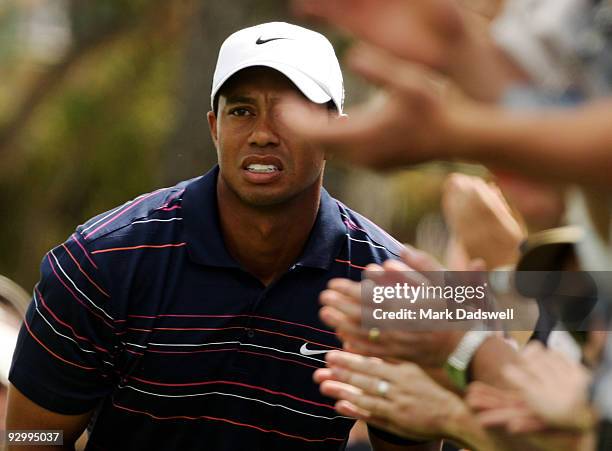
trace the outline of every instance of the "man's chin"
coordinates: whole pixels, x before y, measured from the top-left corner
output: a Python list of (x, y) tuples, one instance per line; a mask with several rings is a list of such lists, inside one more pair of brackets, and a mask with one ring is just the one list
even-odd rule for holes
[(262, 209), (278, 207), (282, 206), (291, 200), (294, 196), (288, 193), (268, 192), (252, 192), (240, 193), (239, 196), (242, 202), (247, 205), (254, 208), (262, 208)]

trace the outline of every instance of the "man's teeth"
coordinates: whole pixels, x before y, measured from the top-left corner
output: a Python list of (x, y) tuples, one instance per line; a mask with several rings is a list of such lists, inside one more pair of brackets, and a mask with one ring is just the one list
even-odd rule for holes
[(278, 169), (275, 165), (257, 164), (249, 164), (246, 169), (250, 172), (259, 173), (271, 173), (277, 171)]

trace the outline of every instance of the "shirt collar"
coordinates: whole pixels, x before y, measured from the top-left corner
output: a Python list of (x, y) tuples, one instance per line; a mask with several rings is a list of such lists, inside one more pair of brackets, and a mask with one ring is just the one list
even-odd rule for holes
[(228, 252), (224, 242), (218, 214), (217, 189), (217, 180), (219, 168), (216, 164), (208, 173), (196, 179), (188, 185), (183, 196), (182, 208), (183, 212), (183, 239), (187, 244), (187, 250), (190, 257), (194, 262), (204, 265), (221, 267), (240, 268), (239, 264)]
[(333, 261), (339, 254), (342, 246), (346, 240), (347, 229), (342, 219), (337, 201), (323, 188), (321, 192), (320, 204), (316, 220), (301, 257), (298, 260), (297, 265), (325, 269), (329, 269)]
[[(217, 180), (219, 169), (218, 164), (207, 173), (196, 179), (188, 185), (183, 196), (182, 206), (183, 214), (183, 238), (187, 245), (188, 254), (193, 261), (199, 264), (210, 266), (234, 268), (240, 268), (239, 264), (229, 253), (225, 245), (222, 235), (218, 211), (217, 194)], [(315, 223), (302, 253), (296, 264), (300, 266), (328, 269), (339, 252), (346, 238), (346, 228), (343, 222), (337, 202), (332, 198), (326, 190), (322, 188), (320, 204)]]

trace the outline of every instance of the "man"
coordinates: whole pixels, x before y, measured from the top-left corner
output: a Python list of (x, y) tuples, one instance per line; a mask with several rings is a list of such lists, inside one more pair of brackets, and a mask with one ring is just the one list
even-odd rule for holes
[[(338, 338), (318, 320), (318, 294), (332, 277), (359, 279), (363, 266), (398, 256), (401, 246), (390, 236), (331, 197), (321, 186), (326, 157), (321, 149), (299, 141), (277, 120), (286, 98), (302, 93), (309, 111), (335, 120), (342, 113), (343, 87), (341, 71), (331, 44), (320, 34), (288, 24), (272, 23), (238, 31), (222, 45), (214, 77), (208, 121), (220, 164), (204, 176), (147, 194), (84, 223), (65, 243), (50, 251), (43, 261), (41, 279), (22, 328), (13, 361), (7, 429), (62, 429), (69, 447), (89, 423), (89, 449), (172, 450), (342, 450), (353, 421), (335, 413), (331, 399), (321, 396), (311, 378), (314, 370), (324, 366), (324, 353), (341, 345)], [(396, 438), (377, 431), (371, 436), (377, 450), (405, 449)]]

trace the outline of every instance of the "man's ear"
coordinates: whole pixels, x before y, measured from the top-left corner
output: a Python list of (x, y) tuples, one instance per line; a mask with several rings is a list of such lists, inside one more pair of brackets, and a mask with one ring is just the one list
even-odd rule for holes
[(218, 141), (217, 118), (214, 112), (210, 110), (207, 114), (207, 118), (211, 135), (211, 137), (216, 148)]

